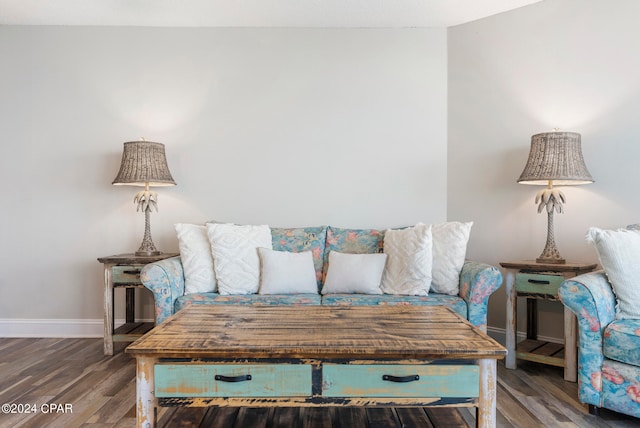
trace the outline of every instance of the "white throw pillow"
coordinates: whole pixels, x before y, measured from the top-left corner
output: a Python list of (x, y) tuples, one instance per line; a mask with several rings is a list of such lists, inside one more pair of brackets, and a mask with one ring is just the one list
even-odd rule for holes
[(381, 280), (385, 265), (387, 255), (379, 253), (375, 254), (350, 254), (330, 251), (328, 261), (328, 268), (326, 278), (322, 290), (322, 294), (354, 293), (371, 294), (382, 294), (380, 287)]
[(640, 230), (604, 230), (597, 228), (590, 228), (587, 235), (587, 240), (594, 243), (600, 262), (611, 284), (617, 300), (616, 309), (616, 319), (640, 319)]
[(381, 288), (384, 293), (406, 295), (428, 295), (432, 280), (432, 240), (431, 225), (420, 224), (414, 227), (398, 230), (386, 230), (384, 238), (384, 252), (387, 256), (386, 266), (383, 274)]
[(433, 224), (431, 230), (433, 242), (432, 252), (433, 250), (432, 276), (431, 291), (433, 292), (451, 295), (457, 295), (459, 292), (459, 279), (461, 271), (465, 261), (467, 245), (469, 239), (471, 228), (474, 222), (447, 222), (439, 224)]
[(264, 248), (258, 248), (261, 262), (260, 294), (285, 294), (318, 293), (318, 287), (312, 253), (311, 251), (300, 252), (298, 253), (283, 251), (277, 251)]
[(209, 223), (206, 225), (214, 262), (214, 268), (218, 286), (218, 290), (221, 295), (240, 294), (256, 294), (259, 288), (260, 270), (260, 261), (257, 248), (262, 247), (272, 249), (271, 232), (268, 225), (252, 225), (214, 224)]
[(174, 225), (176, 232), (178, 241), (181, 260), (184, 272), (185, 282), (185, 294), (212, 292), (216, 292), (217, 286), (211, 249), (206, 227), (203, 225), (187, 224), (179, 223)]

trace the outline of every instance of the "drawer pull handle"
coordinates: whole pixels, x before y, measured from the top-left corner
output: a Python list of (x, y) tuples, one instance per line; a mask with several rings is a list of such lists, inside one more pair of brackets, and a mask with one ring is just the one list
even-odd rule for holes
[(235, 382), (248, 381), (252, 380), (252, 376), (251, 375), (229, 376), (219, 375), (215, 375), (214, 379), (218, 381), (229, 382)]
[(528, 279), (528, 282), (534, 284), (549, 285), (550, 283), (550, 281), (546, 280), (540, 280), (532, 279)]
[(417, 381), (420, 379), (419, 375), (412, 375), (399, 377), (397, 376), (387, 375), (383, 375), (382, 378), (384, 381), (399, 382), (404, 383), (408, 382)]
[(140, 271), (138, 270), (127, 270), (123, 271), (124, 274), (135, 275), (139, 275), (140, 273)]

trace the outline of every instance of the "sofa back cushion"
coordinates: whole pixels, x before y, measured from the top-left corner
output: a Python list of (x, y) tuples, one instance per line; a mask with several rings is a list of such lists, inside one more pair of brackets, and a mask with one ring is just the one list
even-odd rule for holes
[(317, 227), (293, 228), (271, 228), (272, 240), (272, 249), (279, 251), (298, 252), (311, 251), (312, 253), (318, 291), (320, 292), (323, 281), (323, 268), (326, 238), (327, 234), (327, 226), (321, 226)]
[(270, 227), (266, 225), (240, 225), (216, 223), (210, 223), (206, 225), (214, 263), (214, 267), (219, 293), (223, 295), (238, 294), (252, 294), (258, 292), (260, 280), (260, 261), (257, 249), (261, 247), (271, 249), (272, 243)]
[(331, 251), (329, 255), (329, 259), (327, 273), (322, 291), (322, 294), (356, 293), (367, 294), (383, 294), (380, 286), (387, 256), (381, 253), (371, 254), (361, 254), (343, 253)]
[(432, 239), (431, 226), (420, 223), (414, 227), (410, 227), (399, 230), (390, 229), (385, 232), (383, 253), (387, 255), (387, 260), (382, 279), (381, 288), (384, 293), (389, 294), (428, 296), (432, 281)]
[[(430, 291), (432, 292), (453, 295), (459, 295), (459, 276), (466, 257), (466, 248), (473, 222), (445, 222), (431, 225), (432, 235), (432, 279)], [(348, 229), (329, 226), (327, 230), (327, 241), (324, 256), (324, 264), (323, 273), (325, 277), (328, 266), (328, 255), (330, 251), (361, 254), (366, 253), (383, 253), (385, 230), (367, 229)], [(397, 228), (393, 230), (401, 230), (405, 228)]]
[(185, 283), (185, 294), (213, 292), (217, 292), (217, 281), (215, 276), (213, 260), (209, 238), (208, 238), (206, 226), (193, 224), (179, 223), (174, 225), (179, 245), (179, 250), (184, 271)]
[(455, 295), (459, 294), (459, 281), (460, 273), (465, 262), (467, 246), (473, 222), (446, 222), (432, 225), (433, 260), (431, 292)]
[(288, 251), (279, 251), (263, 248), (258, 248), (261, 264), (261, 273), (259, 294), (312, 294), (318, 292), (315, 270), (311, 251), (294, 252)]
[(354, 229), (340, 228), (329, 226), (326, 233), (326, 245), (324, 253), (323, 276), (323, 280), (326, 275), (328, 267), (328, 260), (330, 251), (335, 251), (341, 253), (362, 254), (383, 253), (384, 230), (368, 229)]

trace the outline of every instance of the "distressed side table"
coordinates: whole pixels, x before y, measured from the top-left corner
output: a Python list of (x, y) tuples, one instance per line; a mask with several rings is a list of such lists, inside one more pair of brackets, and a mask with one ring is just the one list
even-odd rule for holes
[[(113, 342), (130, 342), (136, 340), (153, 327), (153, 323), (135, 322), (135, 288), (145, 288), (140, 281), (140, 271), (144, 265), (167, 258), (180, 255), (176, 253), (164, 253), (156, 256), (137, 256), (133, 254), (121, 254), (98, 258), (99, 262), (104, 264), (104, 355), (113, 355)], [(124, 288), (126, 297), (126, 315), (125, 324), (115, 329), (114, 320), (114, 288)]]
[[(505, 361), (506, 368), (514, 370), (517, 366), (516, 359), (532, 361), (564, 368), (564, 380), (577, 382), (576, 316), (569, 310), (564, 307), (564, 346), (557, 344), (537, 340), (537, 300), (559, 301), (558, 294), (558, 288), (563, 281), (578, 275), (590, 272), (596, 268), (596, 264), (574, 263), (555, 264), (541, 263), (534, 261), (500, 262), (505, 271), (505, 288), (507, 296), (506, 317), (506, 347), (508, 351)], [(523, 297), (527, 299), (527, 322), (526, 339), (516, 345), (517, 323), (517, 297)]]

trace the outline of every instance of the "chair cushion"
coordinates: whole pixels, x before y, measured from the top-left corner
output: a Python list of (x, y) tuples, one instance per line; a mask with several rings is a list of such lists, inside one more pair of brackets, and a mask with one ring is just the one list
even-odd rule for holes
[(636, 417), (640, 417), (640, 383), (638, 383), (638, 368), (635, 366), (618, 362), (610, 359), (604, 359), (601, 372), (594, 372), (591, 377), (591, 384), (596, 385), (601, 392), (600, 396), (602, 401), (597, 404), (602, 407)]
[(358, 306), (373, 305), (401, 305), (424, 306), (446, 306), (451, 308), (467, 320), (467, 305), (463, 299), (458, 296), (431, 293), (427, 296), (406, 296), (400, 295), (378, 294), (364, 295), (366, 294), (330, 294), (322, 296), (322, 305), (329, 305)]
[(175, 303), (175, 312), (190, 304), (225, 304), (248, 305), (319, 305), (321, 302), (320, 295), (316, 294), (261, 295), (260, 294), (238, 295), (221, 295), (217, 293), (193, 293), (195, 294), (184, 295), (178, 298)]
[(640, 231), (631, 229), (605, 230), (593, 227), (588, 230), (587, 240), (594, 243), (601, 264), (609, 280), (616, 295), (616, 319), (640, 319), (640, 288), (637, 284), (637, 279), (640, 275), (640, 265), (638, 261), (640, 254)]
[(636, 366), (640, 366), (640, 320), (634, 319), (625, 319), (614, 321), (605, 328), (604, 335), (603, 353), (605, 357), (611, 359)]

